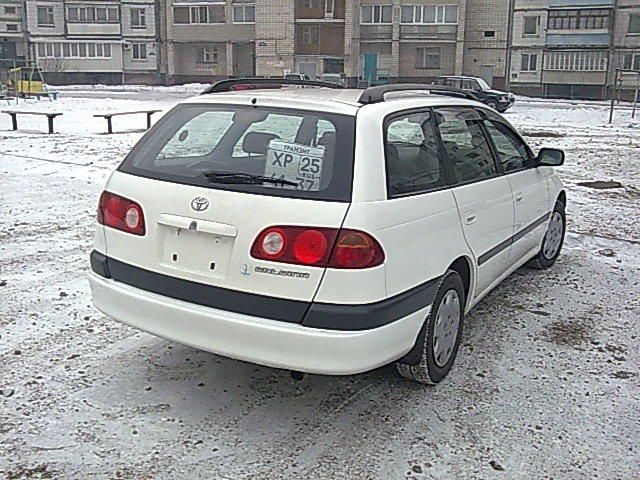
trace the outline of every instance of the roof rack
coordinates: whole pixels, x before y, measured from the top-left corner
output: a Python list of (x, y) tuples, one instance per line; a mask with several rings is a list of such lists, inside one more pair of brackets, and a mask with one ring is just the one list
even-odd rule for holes
[(343, 89), (344, 87), (338, 84), (320, 81), (305, 80), (277, 78), (249, 77), (247, 78), (240, 78), (220, 80), (204, 90), (201, 94), (207, 94), (234, 91), (237, 90), (246, 90), (253, 89), (259, 85), (269, 88), (280, 88), (283, 86), (295, 85), (296, 86), (307, 86), (322, 87), (338, 89)]
[(417, 84), (405, 83), (407, 84), (397, 84), (381, 85), (367, 88), (361, 95), (358, 101), (363, 104), (371, 104), (385, 101), (384, 95), (391, 92), (414, 91), (416, 90), (432, 93), (430, 94), (452, 96), (472, 100), (478, 100), (477, 96), (470, 92), (453, 87), (435, 85)]

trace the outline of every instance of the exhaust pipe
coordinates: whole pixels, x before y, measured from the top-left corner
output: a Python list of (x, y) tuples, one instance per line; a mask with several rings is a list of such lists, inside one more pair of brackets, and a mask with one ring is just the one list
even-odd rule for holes
[(301, 381), (304, 379), (305, 375), (303, 372), (295, 371), (291, 370), (290, 373), (293, 380), (297, 381)]

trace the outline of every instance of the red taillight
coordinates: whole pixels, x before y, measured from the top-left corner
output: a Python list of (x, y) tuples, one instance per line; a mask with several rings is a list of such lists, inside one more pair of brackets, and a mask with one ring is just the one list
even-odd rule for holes
[(144, 215), (141, 206), (137, 203), (133, 201), (112, 193), (104, 191), (100, 198), (97, 215), (97, 220), (100, 224), (129, 233), (142, 236), (145, 235), (145, 228)]
[(352, 269), (365, 268), (380, 265), (384, 260), (384, 254), (378, 242), (368, 234), (359, 231), (343, 229), (340, 232), (328, 266), (334, 268)]
[(316, 264), (327, 256), (329, 249), (329, 245), (327, 237), (321, 230), (310, 229), (304, 231), (297, 236), (294, 242), (293, 249), (294, 257), (299, 263), (311, 265)]
[(384, 260), (384, 254), (380, 245), (375, 239), (365, 232), (347, 229), (320, 228), (289, 226), (268, 227), (258, 235), (251, 248), (252, 257), (259, 259), (285, 263), (344, 269), (355, 269), (370, 268), (382, 264)]

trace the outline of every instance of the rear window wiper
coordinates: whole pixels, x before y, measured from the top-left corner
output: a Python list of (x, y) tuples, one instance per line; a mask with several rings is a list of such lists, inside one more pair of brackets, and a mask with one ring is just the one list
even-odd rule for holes
[(224, 184), (251, 184), (255, 185), (265, 183), (284, 185), (297, 187), (299, 183), (281, 178), (276, 178), (260, 175), (244, 173), (228, 173), (212, 171), (203, 172), (203, 175), (207, 178), (209, 182)]

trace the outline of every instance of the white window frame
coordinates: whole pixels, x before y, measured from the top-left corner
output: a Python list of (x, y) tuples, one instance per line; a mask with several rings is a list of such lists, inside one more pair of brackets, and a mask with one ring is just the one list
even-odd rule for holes
[(147, 61), (148, 57), (147, 50), (147, 44), (145, 43), (136, 42), (131, 44), (132, 60), (138, 62), (142, 62)]
[[(227, 15), (226, 8), (226, 2), (216, 1), (218, 2), (206, 2), (194, 4), (178, 3), (177, 2), (173, 4), (173, 23), (177, 25), (206, 25), (225, 24)], [(175, 23), (175, 8), (188, 8), (189, 12), (189, 23)], [(224, 20), (213, 22), (210, 9), (214, 7), (222, 7), (224, 14)]]
[(326, 18), (333, 18), (335, 10), (335, 0), (325, 0), (325, 7), (324, 14)]
[[(240, 24), (255, 24), (255, 3), (240, 3), (238, 4), (233, 4), (233, 23)], [(253, 20), (251, 21), (246, 20), (247, 16), (247, 10), (252, 8), (253, 12)], [(240, 19), (237, 19), (236, 12), (242, 10), (242, 14)]]
[[(418, 56), (420, 51), (422, 51), (421, 60), (420, 64), (416, 65), (416, 69), (421, 70), (440, 70), (442, 67), (442, 50), (438, 47), (418, 47), (416, 50), (416, 56)], [(437, 66), (427, 66), (426, 57), (438, 57)]]
[[(627, 35), (633, 36), (640, 35), (640, 13), (634, 13), (629, 15), (629, 24), (627, 30)], [(634, 32), (631, 31), (632, 17), (638, 17), (637, 22), (638, 20), (638, 31), (634, 31)]]
[(202, 51), (202, 61), (198, 63), (218, 65), (219, 63), (219, 48), (216, 46), (206, 46), (204, 47), (199, 47)]
[[(130, 27), (133, 29), (144, 29), (147, 27), (146, 20), (146, 8), (132, 7), (130, 10)], [(134, 23), (134, 19), (136, 19), (137, 23)]]
[[(120, 22), (119, 7), (92, 5), (75, 5), (71, 4), (66, 6), (65, 10), (67, 23), (94, 24), (115, 24)], [(76, 12), (74, 15), (69, 12)], [(75, 15), (75, 19), (71, 17)], [(102, 15), (102, 19), (98, 17)]]
[(112, 54), (111, 45), (107, 43), (95, 42), (37, 42), (36, 47), (37, 57), (43, 59), (75, 59), (80, 58), (84, 59), (111, 58)]
[[(521, 59), (520, 72), (527, 73), (538, 72), (538, 53), (521, 53)], [(525, 63), (525, 58), (527, 58), (526, 63), (526, 69), (522, 68)], [(534, 64), (534, 68), (532, 68), (532, 63)]]
[[(525, 15), (523, 18), (523, 37), (532, 37), (539, 36), (540, 24), (540, 16)], [(527, 20), (531, 20), (530, 19), (534, 20), (535, 24), (535, 32), (531, 33), (526, 32), (526, 26)]]
[[(360, 19), (362, 25), (391, 25), (393, 20), (393, 5), (361, 5), (361, 15)], [(389, 22), (383, 22), (383, 16), (384, 9), (390, 9)], [(371, 15), (371, 20), (364, 21), (365, 13), (366, 9), (370, 9)]]
[(603, 50), (587, 50), (581, 51), (569, 50), (567, 51), (557, 51), (549, 52), (545, 57), (545, 70), (550, 71), (592, 72), (605, 72), (607, 69), (607, 52)]
[[(54, 8), (53, 6), (38, 5), (36, 8), (36, 21), (38, 27), (44, 27), (48, 28), (55, 27)], [(42, 8), (46, 11), (46, 17), (47, 22), (40, 22), (40, 15), (39, 13)]]
[[(628, 52), (630, 53), (624, 53), (622, 57), (622, 68), (626, 70), (633, 70), (640, 71), (640, 53)], [(627, 63), (627, 58), (629, 60)]]
[[(402, 24), (433, 25), (457, 25), (458, 21), (459, 9), (457, 4), (443, 4), (441, 5), (403, 5), (401, 8), (401, 15), (400, 19)], [(410, 21), (403, 21), (402, 11), (410, 8), (413, 9), (412, 20)], [(456, 18), (454, 22), (447, 22), (447, 10), (455, 8), (456, 14)], [(428, 9), (433, 9), (434, 16), (432, 21), (425, 20)]]

